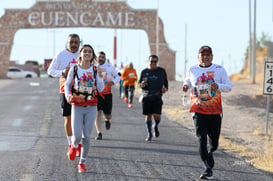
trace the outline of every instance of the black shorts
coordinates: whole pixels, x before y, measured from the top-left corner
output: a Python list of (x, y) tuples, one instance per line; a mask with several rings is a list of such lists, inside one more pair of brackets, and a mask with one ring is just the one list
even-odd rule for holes
[(60, 93), (60, 98), (62, 111), (62, 115), (65, 116), (71, 116), (71, 104), (68, 103), (65, 97), (65, 94), (64, 93)]
[(162, 111), (162, 107), (163, 103), (162, 99), (157, 99), (159, 100), (147, 101), (143, 101), (142, 103), (143, 115), (158, 114), (160, 114), (161, 116)]
[(97, 109), (98, 111), (102, 110), (105, 115), (111, 115), (112, 111), (112, 94), (106, 94), (108, 95), (103, 95), (104, 99), (99, 101), (98, 100)]

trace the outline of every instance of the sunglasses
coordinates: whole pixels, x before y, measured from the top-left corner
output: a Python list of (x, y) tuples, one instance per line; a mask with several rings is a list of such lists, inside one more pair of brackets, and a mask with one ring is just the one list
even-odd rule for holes
[(150, 63), (157, 63), (157, 61), (151, 60)]

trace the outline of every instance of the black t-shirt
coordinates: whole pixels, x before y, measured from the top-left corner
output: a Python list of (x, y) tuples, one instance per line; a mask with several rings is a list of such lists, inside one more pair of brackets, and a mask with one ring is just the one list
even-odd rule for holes
[(142, 70), (139, 81), (138, 80), (138, 85), (140, 85), (143, 80), (147, 86), (141, 89), (146, 92), (146, 95), (144, 95), (148, 97), (153, 96), (160, 96), (161, 99), (162, 93), (162, 89), (164, 86), (167, 90), (168, 88), (168, 84), (167, 75), (165, 69), (161, 68), (162, 67), (157, 67), (157, 69), (153, 70), (147, 68), (143, 70)]

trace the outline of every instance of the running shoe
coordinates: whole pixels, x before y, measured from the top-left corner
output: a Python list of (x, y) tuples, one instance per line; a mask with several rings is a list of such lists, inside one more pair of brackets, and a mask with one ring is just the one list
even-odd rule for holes
[(128, 98), (126, 96), (124, 99), (125, 104), (126, 103), (128, 102)]
[(76, 156), (77, 148), (74, 148), (73, 145), (72, 145), (69, 150), (68, 152), (68, 156), (69, 160), (74, 161)]
[(121, 93), (121, 94), (120, 98), (123, 99), (125, 95), (123, 94), (125, 93)]
[(80, 173), (88, 171), (87, 170), (85, 166), (86, 165), (82, 163), (78, 163), (78, 172)]
[(212, 180), (213, 178), (213, 174), (211, 169), (206, 169), (204, 173), (200, 175), (199, 179)]
[(77, 149), (76, 156), (79, 157), (81, 153), (81, 144), (79, 144)]
[(129, 103), (128, 106), (128, 108), (131, 108), (132, 107), (132, 103)]
[(98, 133), (97, 137), (94, 138), (97, 140), (102, 140), (102, 133)]
[(111, 125), (110, 121), (105, 121), (105, 126), (108, 131), (111, 127)]
[(150, 134), (148, 134), (147, 139), (146, 137), (145, 141), (151, 141), (152, 139), (152, 135)]

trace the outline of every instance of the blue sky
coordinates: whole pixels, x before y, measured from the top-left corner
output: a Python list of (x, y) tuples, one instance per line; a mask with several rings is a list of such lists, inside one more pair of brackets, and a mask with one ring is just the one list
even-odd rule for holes
[[(187, 51), (186, 53), (188, 61), (186, 67), (197, 63), (197, 52), (200, 46), (205, 44), (209, 45), (213, 48), (214, 58), (214, 63), (220, 64), (225, 66), (229, 74), (238, 72), (242, 69), (244, 61), (244, 56), (249, 40), (249, 0), (207, 0), (205, 1), (199, 0), (127, 0), (128, 4), (133, 8), (140, 9), (155, 9), (159, 6), (159, 16), (163, 20), (165, 37), (170, 48), (176, 52), (176, 70), (177, 80), (184, 76), (185, 48), (185, 26), (187, 23)], [(11, 56), (11, 60), (15, 60), (19, 63), (23, 63), (27, 60), (36, 60), (43, 62), (44, 58), (52, 58), (53, 55), (64, 48), (66, 40), (68, 34), (74, 32), (80, 35), (84, 43), (90, 43), (94, 48), (96, 52), (101, 50), (105, 51), (109, 59), (113, 60), (113, 43), (114, 29), (84, 28), (69, 28), (67, 29), (51, 29), (19, 30), (15, 35)], [(117, 30), (117, 63), (132, 61), (139, 72), (139, 71), (147, 66), (147, 59), (150, 53), (148, 45), (148, 40), (146, 32), (139, 30)], [(264, 32), (273, 38), (273, 0), (257, 0), (256, 34), (258, 39), (261, 37), (261, 33)], [(36, 0), (0, 0), (0, 16), (4, 15), (4, 9), (15, 8), (25, 9), (30, 7), (35, 4)]]

